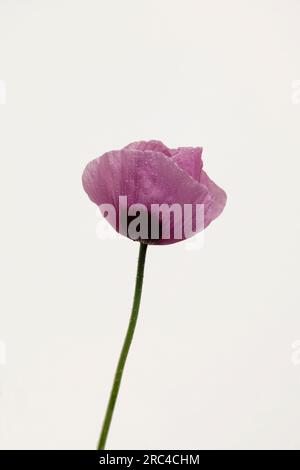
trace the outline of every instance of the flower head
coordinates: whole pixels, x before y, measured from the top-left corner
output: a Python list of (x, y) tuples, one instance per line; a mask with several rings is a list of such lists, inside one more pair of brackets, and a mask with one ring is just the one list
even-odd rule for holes
[(135, 240), (153, 244), (171, 244), (188, 238), (208, 226), (222, 211), (226, 203), (226, 193), (211, 180), (203, 170), (202, 153), (202, 147), (180, 147), (176, 149), (170, 149), (158, 140), (133, 142), (122, 149), (108, 152), (89, 163), (85, 168), (82, 179), (84, 188), (91, 200), (100, 207), (102, 213), (117, 231)]

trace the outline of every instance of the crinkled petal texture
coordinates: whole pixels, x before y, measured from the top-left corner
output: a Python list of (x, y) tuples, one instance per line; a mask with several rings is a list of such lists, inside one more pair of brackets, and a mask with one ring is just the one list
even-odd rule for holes
[[(161, 245), (174, 243), (190, 237), (210, 224), (222, 211), (226, 202), (226, 193), (210, 180), (202, 168), (201, 148), (189, 148), (168, 149), (161, 141), (148, 141), (134, 142), (121, 150), (108, 152), (87, 164), (83, 174), (83, 186), (91, 200), (99, 206), (111, 204), (116, 212), (116, 219), (107, 218), (117, 231), (121, 232), (119, 221), (123, 211), (128, 212), (129, 207), (135, 204), (144, 206), (151, 220), (151, 215), (157, 217), (160, 225), (159, 237), (152, 238), (149, 230), (148, 238), (142, 237), (142, 242)], [(119, 200), (122, 195), (127, 197), (127, 207), (123, 207)], [(165, 217), (163, 210), (155, 212), (158, 204), (170, 215)], [(201, 207), (200, 214), (200, 224), (197, 218), (197, 207)], [(165, 229), (164, 224), (169, 224), (169, 229)], [(188, 205), (189, 209), (185, 210)]]

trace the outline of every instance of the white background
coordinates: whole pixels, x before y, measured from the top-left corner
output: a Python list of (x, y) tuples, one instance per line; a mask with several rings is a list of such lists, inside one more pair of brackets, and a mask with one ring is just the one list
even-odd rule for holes
[(6, 102), (0, 105), (1, 276), (0, 361), (0, 446), (4, 449), (95, 449), (117, 359), (129, 317), (133, 289), (138, 245), (128, 240), (100, 240), (96, 233), (99, 220), (95, 207), (88, 199), (81, 186), (81, 174), (86, 163), (106, 151), (140, 139), (162, 139), (169, 147), (203, 145), (206, 172), (228, 192), (228, 203), (222, 216), (207, 229), (202, 250), (188, 250), (185, 242), (169, 247), (149, 247), (140, 317), (109, 436), (108, 448), (181, 449), (220, 448), (300, 448), (300, 360), (299, 225), (300, 89), (300, 0), (0, 0), (0, 78), (6, 87)]

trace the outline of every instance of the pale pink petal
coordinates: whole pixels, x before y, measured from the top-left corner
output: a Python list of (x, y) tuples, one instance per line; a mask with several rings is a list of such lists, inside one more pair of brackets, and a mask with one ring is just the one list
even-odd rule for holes
[(143, 151), (147, 150), (160, 152), (168, 156), (171, 156), (171, 150), (160, 141), (158, 140), (152, 140), (148, 141), (138, 141), (131, 143), (125, 147), (124, 146), (125, 149), (134, 150), (139, 150)]
[(181, 148), (171, 150), (172, 160), (182, 169), (193, 178), (197, 181), (200, 181), (201, 170), (203, 165), (202, 158), (202, 147), (179, 147)]
[(211, 203), (207, 207), (205, 214), (205, 226), (207, 226), (215, 219), (221, 214), (226, 204), (227, 198), (225, 191), (218, 186), (210, 179), (206, 173), (202, 170), (201, 174), (200, 183), (206, 186), (211, 197)]
[(118, 151), (111, 151), (92, 161), (87, 165), (83, 174), (83, 185), (91, 200), (98, 205), (105, 203), (117, 204), (118, 196), (125, 194), (128, 198), (128, 204), (141, 203), (148, 207), (152, 204), (192, 203), (200, 199), (204, 200), (207, 192), (205, 187), (192, 179), (169, 158), (159, 152), (122, 149)]

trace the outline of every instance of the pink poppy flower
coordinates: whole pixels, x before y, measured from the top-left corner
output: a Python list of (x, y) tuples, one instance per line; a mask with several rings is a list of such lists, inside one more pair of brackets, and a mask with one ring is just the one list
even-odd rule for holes
[[(117, 231), (133, 239), (148, 243), (161, 245), (174, 243), (188, 238), (206, 227), (221, 214), (226, 203), (226, 193), (211, 180), (203, 170), (202, 153), (202, 147), (180, 147), (176, 149), (169, 149), (161, 141), (151, 140), (131, 143), (122, 149), (108, 152), (87, 164), (82, 177), (83, 186), (90, 199), (99, 206), (101, 211)], [(131, 206), (144, 208), (144, 215), (149, 216), (147, 227), (147, 237), (133, 237), (128, 230), (130, 223), (134, 218), (130, 213)], [(164, 210), (157, 210), (157, 206), (171, 209), (174, 206), (182, 210), (180, 218), (177, 212), (169, 211), (170, 219), (164, 218)], [(152, 229), (156, 218), (159, 231), (154, 237)], [(115, 216), (111, 215), (106, 209), (109, 204), (115, 209)], [(202, 208), (200, 224), (197, 218), (198, 208)], [(126, 218), (125, 231), (121, 221), (125, 213)], [(169, 227), (165, 227), (168, 219)]]

